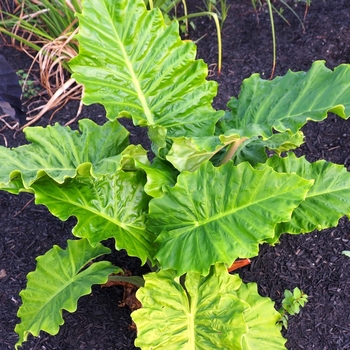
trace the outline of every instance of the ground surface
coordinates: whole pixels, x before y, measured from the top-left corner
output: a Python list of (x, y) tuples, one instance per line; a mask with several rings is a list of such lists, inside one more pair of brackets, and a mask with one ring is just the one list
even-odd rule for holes
[[(332, 350), (350, 349), (350, 259), (341, 254), (342, 250), (350, 250), (350, 222), (344, 217), (336, 228), (300, 236), (283, 236), (280, 244), (275, 247), (262, 246), (260, 256), (255, 258), (250, 266), (242, 269), (240, 273), (244, 280), (258, 282), (260, 294), (269, 296), (279, 304), (283, 296), (283, 291), (298, 286), (309, 295), (309, 302), (299, 315), (290, 318), (289, 328), (284, 334), (287, 338), (287, 348), (293, 350), (305, 349)], [(75, 222), (73, 218), (64, 223), (51, 216), (45, 208), (29, 202), (31, 197), (27, 195), (13, 196), (0, 192), (0, 350), (12, 349), (17, 338), (13, 330), (17, 322), (16, 313), (20, 304), (19, 291), (25, 287), (27, 273), (35, 268), (35, 257), (45, 253), (54, 243), (63, 247)], [(218, 99), (214, 102), (217, 108), (224, 108), (230, 96), (237, 96), (242, 80), (256, 71), (266, 78), (270, 76), (272, 58), (270, 24), (267, 12), (259, 11), (259, 23), (249, 0), (231, 1), (231, 7), (223, 31), (223, 69), (219, 78), (216, 73), (216, 35), (213, 23), (205, 18), (196, 21), (197, 29), (190, 34), (192, 40), (205, 36), (199, 43), (198, 56), (206, 61), (214, 71), (212, 78), (220, 83)], [(291, 23), (290, 27), (276, 17), (278, 56), (276, 74), (281, 75), (290, 70), (308, 70), (314, 60), (325, 59), (329, 68), (350, 61), (350, 4), (348, 0), (330, 1), (314, 0), (305, 21), (306, 33), (302, 31), (297, 19), (286, 9), (284, 13)], [(77, 313), (65, 315), (65, 323), (56, 337), (42, 334), (40, 338), (31, 338), (22, 349), (56, 349), (63, 350), (80, 349), (97, 350), (120, 349), (135, 349), (133, 342), (136, 333), (129, 326), (131, 322), (128, 309), (117, 307), (123, 293), (119, 287), (105, 288), (94, 287), (92, 294), (80, 299)], [(298, 153), (304, 153), (311, 162), (322, 158), (350, 167), (350, 122), (332, 116), (326, 121), (318, 124), (310, 123), (305, 126), (306, 143)], [(0, 46), (0, 53), (4, 55), (15, 69), (27, 69), (31, 61), (18, 51)], [(111, 256), (114, 263), (135, 273), (141, 273), (137, 259), (130, 259), (121, 251)], [(52, 122), (64, 123), (72, 117), (76, 103), (67, 106), (55, 116)], [(83, 109), (82, 117), (104, 121), (103, 110), (97, 106)], [(6, 138), (10, 147), (25, 143), (22, 133), (18, 133), (15, 140), (10, 129), (1, 132)], [(302, 18), (305, 7), (301, 2), (294, 9)], [(134, 143), (145, 137), (134, 130)], [(37, 124), (42, 125), (49, 123), (49, 114)], [(189, 0), (193, 9), (196, 2)], [(1, 136), (0, 143), (5, 144)]]

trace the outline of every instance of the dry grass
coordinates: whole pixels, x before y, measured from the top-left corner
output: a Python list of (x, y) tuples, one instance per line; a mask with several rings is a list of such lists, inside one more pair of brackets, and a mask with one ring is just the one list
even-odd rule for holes
[[(22, 128), (32, 124), (39, 120), (44, 114), (51, 110), (56, 110), (52, 114), (50, 120), (53, 118), (54, 114), (64, 107), (67, 102), (71, 100), (81, 100), (82, 94), (82, 85), (76, 83), (74, 79), (70, 78), (65, 68), (66, 63), (78, 54), (69, 44), (73, 39), (78, 30), (76, 29), (68, 36), (63, 35), (51, 42), (46, 43), (40, 50), (33, 59), (33, 62), (30, 71), (34, 66), (36, 62), (39, 67), (41, 85), (43, 86), (45, 93), (49, 99), (45, 104), (35, 108), (30, 111), (31, 114), (37, 112), (36, 114), (27, 118), (28, 122)], [(69, 122), (70, 123), (76, 119), (80, 113), (83, 105), (80, 102), (80, 106), (74, 119)]]
[[(44, 8), (27, 15), (28, 9), (25, 8), (26, 1), (19, 2), (15, 1), (11, 3), (5, 0), (4, 10), (10, 11), (13, 16), (14, 23), (8, 30), (11, 34), (6, 36), (2, 31), (0, 34), (5, 43), (23, 51), (33, 60), (32, 64), (27, 75), (31, 74), (36, 64), (38, 65), (39, 79), (42, 87), (42, 91), (38, 96), (40, 101), (39, 106), (30, 109), (30, 101), (27, 101), (27, 107), (28, 111), (27, 122), (21, 129), (38, 121), (46, 113), (54, 110), (50, 119), (71, 100), (81, 100), (82, 94), (82, 86), (78, 84), (70, 76), (68, 65), (69, 60), (77, 55), (77, 51), (78, 43), (74, 38), (77, 33), (78, 29), (74, 29), (77, 23), (77, 19), (71, 22), (67, 26), (57, 38), (50, 39), (49, 35), (46, 37), (40, 32), (43, 28), (36, 30), (35, 26), (27, 25), (27, 21), (38, 17), (50, 10)], [(65, 4), (72, 12), (76, 12), (70, 0), (65, 0)], [(44, 2), (36, 0), (30, 0), (31, 3), (38, 6), (44, 6)], [(75, 117), (68, 124), (72, 123), (79, 115), (82, 108), (81, 102)], [(0, 120), (8, 127), (14, 127), (4, 121), (4, 116), (0, 116)], [(5, 16), (1, 11), (0, 19), (4, 24)]]

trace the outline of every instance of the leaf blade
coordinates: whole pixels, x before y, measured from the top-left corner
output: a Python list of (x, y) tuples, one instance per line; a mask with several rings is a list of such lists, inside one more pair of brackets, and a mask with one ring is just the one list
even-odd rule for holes
[(350, 215), (350, 191), (349, 187), (350, 179), (350, 174), (344, 166), (335, 164), (322, 160), (310, 164), (304, 157), (297, 158), (294, 154), (290, 152), (287, 157), (282, 158), (275, 156), (270, 158), (266, 163), (278, 172), (294, 172), (306, 179), (313, 179), (314, 183), (303, 202), (295, 209), (289, 222), (280, 223), (276, 228), (277, 235), (287, 232), (293, 234), (305, 233), (310, 232), (316, 229), (320, 230), (336, 226), (340, 218), (345, 215)]
[(332, 112), (345, 119), (350, 115), (349, 91), (350, 85), (350, 66), (345, 64), (339, 66), (332, 71), (325, 67), (324, 61), (315, 61), (308, 72), (295, 72), (289, 71), (285, 76), (276, 78), (270, 81), (260, 79), (259, 74), (254, 74), (243, 82), (241, 92), (238, 99), (233, 98), (227, 105), (232, 111), (225, 117), (226, 129), (237, 129), (242, 137), (262, 136), (267, 139), (273, 135), (273, 129), (281, 132), (290, 131), (294, 134), (309, 120), (320, 121), (326, 118), (328, 112)]
[(280, 319), (281, 314), (275, 310), (273, 301), (267, 297), (261, 297), (258, 292), (256, 283), (242, 283), (239, 289), (232, 292), (239, 298), (243, 300), (249, 304), (251, 307), (244, 312), (244, 319), (247, 325), (248, 329), (247, 333), (242, 336), (242, 350), (253, 350), (261, 348), (279, 350), (286, 349), (285, 345), (286, 341), (282, 336), (280, 332), (276, 326), (276, 322)]
[(72, 232), (75, 236), (87, 238), (92, 246), (105, 239), (115, 238), (116, 249), (126, 249), (129, 255), (139, 257), (144, 264), (147, 259), (152, 260), (154, 235), (146, 229), (145, 218), (149, 199), (143, 189), (146, 181), (144, 175), (141, 171), (135, 172), (125, 172), (121, 170), (114, 175), (101, 176), (98, 180), (88, 176), (79, 176), (73, 179), (67, 179), (63, 184), (59, 184), (47, 177), (41, 178), (31, 186), (35, 190), (36, 204), (45, 204), (52, 214), (65, 221), (71, 216), (76, 216), (78, 221)]
[[(147, 11), (142, 0), (122, 1), (103, 0), (97, 4), (90, 0), (86, 0), (84, 4), (82, 14), (78, 15), (80, 23), (80, 31), (78, 38), (82, 52), (71, 61), (70, 65), (74, 72), (73, 77), (85, 86), (84, 103), (89, 104), (97, 102), (105, 106), (108, 118), (113, 119), (117, 116), (132, 117), (134, 124), (153, 128), (166, 128), (168, 136), (199, 135), (208, 135), (213, 134), (216, 122), (221, 115), (212, 108), (211, 104), (217, 90), (217, 84), (206, 80), (208, 72), (207, 67), (202, 60), (195, 60), (196, 48), (193, 42), (183, 42), (179, 36), (178, 25), (176, 21), (167, 26), (159, 9)], [(101, 41), (104, 45), (100, 52), (96, 55), (96, 45), (100, 46)], [(94, 25), (97, 19), (101, 26), (96, 30)]]
[(55, 246), (44, 255), (37, 258), (37, 265), (36, 270), (28, 274), (28, 278), (27, 287), (20, 293), (23, 303), (19, 309), (18, 316), (22, 319), (21, 323), (17, 324), (15, 331), (19, 335), (19, 339), (15, 346), (16, 350), (27, 338), (29, 333), (38, 336), (41, 330), (45, 331), (53, 335), (57, 334), (59, 330), (59, 326), (64, 323), (62, 316), (62, 308), (73, 313), (77, 307), (77, 300), (82, 296), (90, 293), (92, 284), (101, 284), (106, 282), (109, 274), (120, 272), (121, 269), (111, 265), (111, 263), (104, 261), (98, 262), (93, 264), (81, 271), (91, 260), (97, 257), (110, 252), (110, 250), (100, 244), (94, 248), (90, 246), (87, 240), (82, 239), (76, 241), (68, 240), (67, 248), (65, 250)]
[[(142, 302), (143, 308), (133, 312), (132, 317), (138, 328), (138, 335), (135, 344), (143, 348), (171, 349), (195, 349), (202, 350), (209, 349), (238, 348), (242, 336), (246, 331), (246, 326), (243, 317), (244, 310), (249, 307), (246, 303), (235, 296), (233, 291), (240, 287), (241, 281), (238, 276), (229, 275), (224, 265), (218, 265), (212, 268), (208, 276), (203, 277), (196, 273), (189, 273), (186, 277), (186, 287), (183, 288), (173, 271), (162, 271), (145, 276), (145, 286), (137, 291), (137, 298)], [(157, 322), (149, 322), (150, 317)], [(158, 285), (163, 287), (160, 291)]]
[[(242, 163), (238, 166), (228, 163), (219, 168), (215, 168), (208, 162), (202, 165), (196, 172), (192, 173), (185, 172), (179, 175), (177, 184), (172, 188), (168, 188), (163, 197), (151, 199), (147, 227), (158, 235), (156, 242), (159, 246), (156, 256), (164, 269), (175, 269), (181, 275), (188, 271), (195, 271), (204, 274), (208, 273), (208, 267), (217, 262), (224, 262), (230, 266), (236, 258), (248, 258), (254, 256), (258, 253), (258, 245), (274, 236), (276, 222), (290, 221), (290, 216), (295, 208), (305, 197), (307, 192), (311, 186), (312, 182), (291, 174), (278, 174), (270, 168), (260, 172), (255, 170), (247, 163)], [(185, 255), (186, 259), (178, 257)]]
[(4, 147), (0, 147), (0, 161), (2, 165), (0, 173), (0, 188), (5, 189), (9, 187), (13, 187), (13, 193), (19, 193), (20, 187), (17, 179), (17, 184), (12, 184), (17, 178), (21, 178), (24, 189), (30, 189), (31, 185), (38, 179), (46, 174), (59, 183), (63, 183), (66, 178), (75, 177), (79, 171), (85, 171), (90, 168), (91, 163), (94, 166), (106, 158), (117, 155), (128, 145), (128, 133), (125, 128), (120, 125), (118, 121), (108, 122), (101, 127), (88, 119), (84, 119), (79, 121), (81, 132), (71, 130), (69, 127), (63, 127), (56, 123), (55, 126), (39, 127), (31, 127), (24, 129), (26, 137), (32, 144), (20, 146), (11, 150)]

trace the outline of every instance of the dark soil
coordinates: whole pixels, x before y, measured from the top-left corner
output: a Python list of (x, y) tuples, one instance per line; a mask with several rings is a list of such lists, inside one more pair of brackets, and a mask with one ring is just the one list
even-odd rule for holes
[[(284, 332), (288, 349), (344, 350), (350, 348), (350, 259), (340, 253), (344, 250), (350, 250), (350, 222), (344, 217), (336, 228), (298, 236), (284, 235), (276, 247), (262, 246), (259, 257), (254, 258), (251, 265), (240, 270), (241, 277), (247, 282), (257, 281), (261, 295), (272, 297), (279, 307), (285, 289), (291, 290), (297, 286), (309, 295), (309, 301), (299, 315), (290, 317), (288, 330)], [(45, 207), (33, 205), (30, 195), (15, 196), (0, 192), (0, 350), (12, 348), (18, 338), (13, 330), (18, 321), (16, 314), (21, 301), (18, 293), (25, 287), (27, 273), (35, 268), (35, 257), (44, 253), (56, 243), (64, 248), (66, 239), (71, 237), (71, 229), (75, 223), (74, 218), (63, 223), (48, 213)], [(192, 41), (205, 35), (198, 43), (198, 57), (204, 59), (214, 71), (212, 79), (219, 81), (219, 93), (214, 106), (223, 109), (230, 97), (238, 95), (242, 80), (257, 72), (264, 78), (269, 78), (272, 64), (272, 51), (270, 21), (265, 7), (257, 14), (253, 11), (250, 0), (230, 1), (231, 7), (223, 29), (223, 69), (219, 77), (215, 70), (217, 55), (216, 34), (213, 22), (205, 18), (194, 20), (197, 29), (189, 34)], [(286, 9), (284, 13), (291, 27), (275, 15), (276, 24), (278, 60), (275, 75), (284, 75), (288, 69), (295, 71), (309, 69), (314, 60), (326, 60), (328, 68), (350, 62), (350, 1), (313, 0), (305, 21), (305, 34), (296, 17)], [(61, 350), (82, 349), (95, 350), (122, 349), (135, 349), (133, 342), (136, 332), (132, 329), (129, 308), (118, 306), (124, 292), (120, 287), (102, 288), (95, 286), (91, 294), (80, 299), (77, 313), (65, 314), (65, 322), (57, 336), (43, 334), (38, 338), (29, 337), (22, 349), (57, 349)], [(310, 161), (324, 159), (350, 167), (350, 122), (331, 115), (326, 121), (319, 123), (309, 123), (305, 126), (306, 144), (297, 152), (305, 154)], [(15, 69), (28, 69), (31, 61), (26, 55), (12, 48), (1, 46), (0, 51)], [(138, 259), (131, 259), (123, 252), (114, 252), (111, 257), (112, 262), (137, 274), (142, 273)], [(63, 124), (73, 117), (77, 107), (77, 103), (73, 102), (64, 107), (50, 122), (50, 115), (45, 116), (36, 125), (58, 122)], [(81, 117), (104, 122), (104, 112), (100, 106), (84, 107)], [(6, 129), (0, 132), (11, 147), (26, 143), (22, 134)], [(139, 143), (144, 142), (145, 134), (132, 129), (133, 142)], [(305, 7), (301, 1), (293, 8), (302, 19)], [(192, 10), (203, 2), (191, 1)], [(4, 139), (0, 136), (0, 143), (4, 145)]]

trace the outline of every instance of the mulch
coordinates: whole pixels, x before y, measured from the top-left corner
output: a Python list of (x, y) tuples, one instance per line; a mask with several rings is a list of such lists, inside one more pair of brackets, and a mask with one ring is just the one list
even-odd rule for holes
[[(344, 250), (350, 250), (350, 221), (344, 216), (335, 228), (303, 235), (283, 235), (280, 243), (274, 247), (263, 245), (258, 257), (254, 258), (250, 266), (242, 268), (239, 272), (244, 281), (258, 283), (260, 295), (271, 297), (279, 308), (285, 289), (293, 290), (297, 286), (309, 296), (309, 301), (299, 315), (290, 317), (288, 329), (283, 332), (289, 349), (341, 350), (350, 349), (350, 259), (340, 253)], [(45, 253), (54, 243), (64, 248), (66, 239), (70, 238), (75, 219), (62, 222), (50, 214), (45, 207), (34, 205), (29, 194), (14, 196), (0, 191), (0, 271), (5, 271), (0, 276), (0, 350), (13, 349), (17, 337), (13, 330), (18, 321), (16, 314), (21, 301), (18, 293), (25, 287), (27, 273), (35, 269), (35, 257)], [(219, 93), (214, 105), (222, 110), (231, 96), (237, 96), (243, 79), (256, 72), (266, 79), (271, 75), (272, 51), (270, 21), (265, 5), (257, 14), (253, 11), (250, 0), (230, 1), (231, 6), (223, 30), (223, 68), (219, 77), (216, 70), (217, 56), (216, 32), (213, 22), (204, 16), (193, 21), (197, 29), (190, 32), (190, 39), (198, 40), (198, 57), (203, 58), (210, 68), (212, 76), (219, 84)], [(331, 1), (313, 0), (305, 20), (305, 34), (294, 14), (285, 9), (284, 14), (290, 23), (290, 27), (276, 15), (277, 59), (276, 75), (284, 75), (289, 68), (294, 71), (308, 70), (314, 60), (325, 60), (329, 69), (350, 61), (350, 2), (346, 0)], [(118, 307), (124, 293), (121, 287), (102, 288), (94, 286), (91, 294), (80, 299), (77, 312), (72, 314), (64, 313), (65, 323), (56, 337), (43, 333), (38, 338), (29, 337), (22, 349), (70, 350), (75, 349), (101, 350), (116, 349), (136, 349), (133, 344), (136, 333), (131, 324), (130, 313), (128, 307)], [(350, 171), (350, 122), (331, 115), (327, 120), (319, 123), (308, 123), (303, 130), (306, 136), (306, 142), (297, 152), (305, 155), (311, 161), (325, 159), (346, 166)], [(29, 68), (31, 61), (25, 54), (12, 48), (0, 45), (0, 54), (4, 55), (15, 70)], [(122, 251), (113, 253), (110, 258), (113, 263), (136, 274), (145, 272), (137, 259), (130, 258)], [(77, 102), (71, 102), (51, 119), (48, 113), (36, 125), (58, 122), (63, 124), (73, 117), (77, 107)], [(26, 143), (23, 134), (8, 129), (1, 131), (0, 144), (4, 145), (4, 136), (10, 148)], [(102, 123), (105, 119), (103, 109), (99, 106), (84, 107), (81, 118), (89, 118)], [(138, 129), (132, 129), (133, 142), (145, 143), (145, 134)], [(301, 2), (288, 1), (300, 17), (304, 15), (305, 5)], [(196, 10), (196, 5), (202, 6), (202, 2), (198, 0), (190, 4), (190, 10)]]

